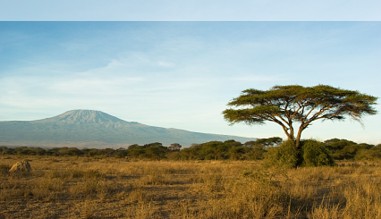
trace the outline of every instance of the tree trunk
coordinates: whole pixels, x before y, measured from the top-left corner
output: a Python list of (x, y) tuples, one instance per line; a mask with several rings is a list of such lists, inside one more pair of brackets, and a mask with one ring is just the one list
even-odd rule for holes
[(300, 149), (299, 148), (302, 146), (300, 145), (302, 132), (304, 130), (303, 127), (303, 126), (302, 124), (298, 131), (298, 133), (295, 140), (295, 144), (296, 148)]
[(301, 148), (300, 147), (300, 139), (293, 137), (288, 137), (287, 141), (288, 139), (288, 141), (292, 141), (297, 149)]
[(298, 149), (300, 149), (300, 139), (296, 138), (298, 139), (295, 139), (294, 143), (295, 141), (295, 147)]

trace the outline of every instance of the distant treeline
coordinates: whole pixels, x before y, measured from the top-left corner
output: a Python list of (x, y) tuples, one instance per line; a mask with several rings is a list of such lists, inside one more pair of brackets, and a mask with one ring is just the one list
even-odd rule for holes
[[(255, 141), (250, 141), (243, 144), (233, 140), (223, 141), (213, 141), (200, 144), (195, 144), (187, 148), (179, 149), (182, 147), (178, 144), (173, 144), (167, 147), (158, 142), (144, 145), (132, 145), (127, 148), (120, 148), (116, 149), (110, 148), (99, 149), (93, 148), (86, 148), (80, 149), (73, 147), (45, 148), (39, 147), (31, 147), (27, 146), (13, 147), (0, 146), (0, 155), (30, 155), (53, 156), (73, 156), (96, 157), (115, 157), (131, 159), (141, 159), (160, 160), (164, 159), (177, 160), (260, 160), (264, 158), (268, 149), (272, 147), (276, 147), (282, 143), (282, 139), (277, 136), (272, 138), (258, 139)], [(368, 160), (381, 159), (381, 144), (377, 145), (366, 144), (364, 143), (359, 144), (345, 139), (331, 139), (323, 142), (330, 153), (335, 160)]]

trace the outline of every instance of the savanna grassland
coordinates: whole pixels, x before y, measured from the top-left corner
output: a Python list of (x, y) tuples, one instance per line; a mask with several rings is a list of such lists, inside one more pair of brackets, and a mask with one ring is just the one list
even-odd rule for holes
[[(333, 167), (313, 167), (293, 169), (283, 169), (267, 167), (260, 161), (129, 161), (125, 159), (113, 158), (60, 157), (2, 155), (0, 161), (0, 218), (168, 218), (300, 218), (313, 218), (326, 219), (345, 218), (361, 218), (370, 219), (381, 218), (381, 162), (342, 162)], [(9, 176), (7, 171), (14, 162), (25, 159), (29, 160), (33, 170), (29, 176)]]

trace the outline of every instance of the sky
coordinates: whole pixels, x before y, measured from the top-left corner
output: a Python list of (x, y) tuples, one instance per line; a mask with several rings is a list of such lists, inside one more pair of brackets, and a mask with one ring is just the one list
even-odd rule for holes
[(142, 20), (146, 21), (159, 20), (169, 21), (178, 20), (184, 21), (187, 20), (227, 21), (238, 20), (243, 21), (251, 20), (270, 21), (287, 20), (310, 21), (314, 20), (335, 21), (360, 21), (381, 20), (381, 14), (380, 12), (381, 4), (380, 0), (286, 0), (186, 0), (111, 0), (67, 0), (63, 1), (43, 0), (19, 0), (15, 1), (7, 0), (0, 0), (0, 20), (55, 20), (77, 20), (102, 20)]
[[(381, 22), (284, 22), (255, 21), (239, 22), (176, 22), (172, 21), (162, 22), (11, 22), (1, 21), (0, 29), (0, 121), (21, 120), (35, 120), (54, 116), (69, 110), (78, 109), (100, 110), (128, 121), (135, 121), (149, 125), (201, 132), (263, 138), (284, 135), (280, 127), (270, 123), (259, 126), (248, 126), (244, 124), (229, 125), (222, 115), (227, 103), (247, 88), (267, 90), (276, 85), (298, 84), (305, 86), (324, 84), (346, 89), (355, 90), (381, 98), (380, 58), (381, 54)], [(351, 120), (343, 122), (317, 122), (305, 131), (303, 137), (324, 140), (337, 137), (376, 144), (381, 143), (380, 129), (381, 115), (363, 117), (362, 124)], [(381, 112), (380, 103), (375, 108)]]

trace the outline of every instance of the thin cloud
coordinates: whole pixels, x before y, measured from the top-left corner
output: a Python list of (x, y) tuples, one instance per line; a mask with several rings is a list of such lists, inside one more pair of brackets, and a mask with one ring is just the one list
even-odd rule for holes
[(171, 68), (175, 67), (176, 65), (175, 63), (166, 61), (158, 61), (157, 63), (160, 67)]

